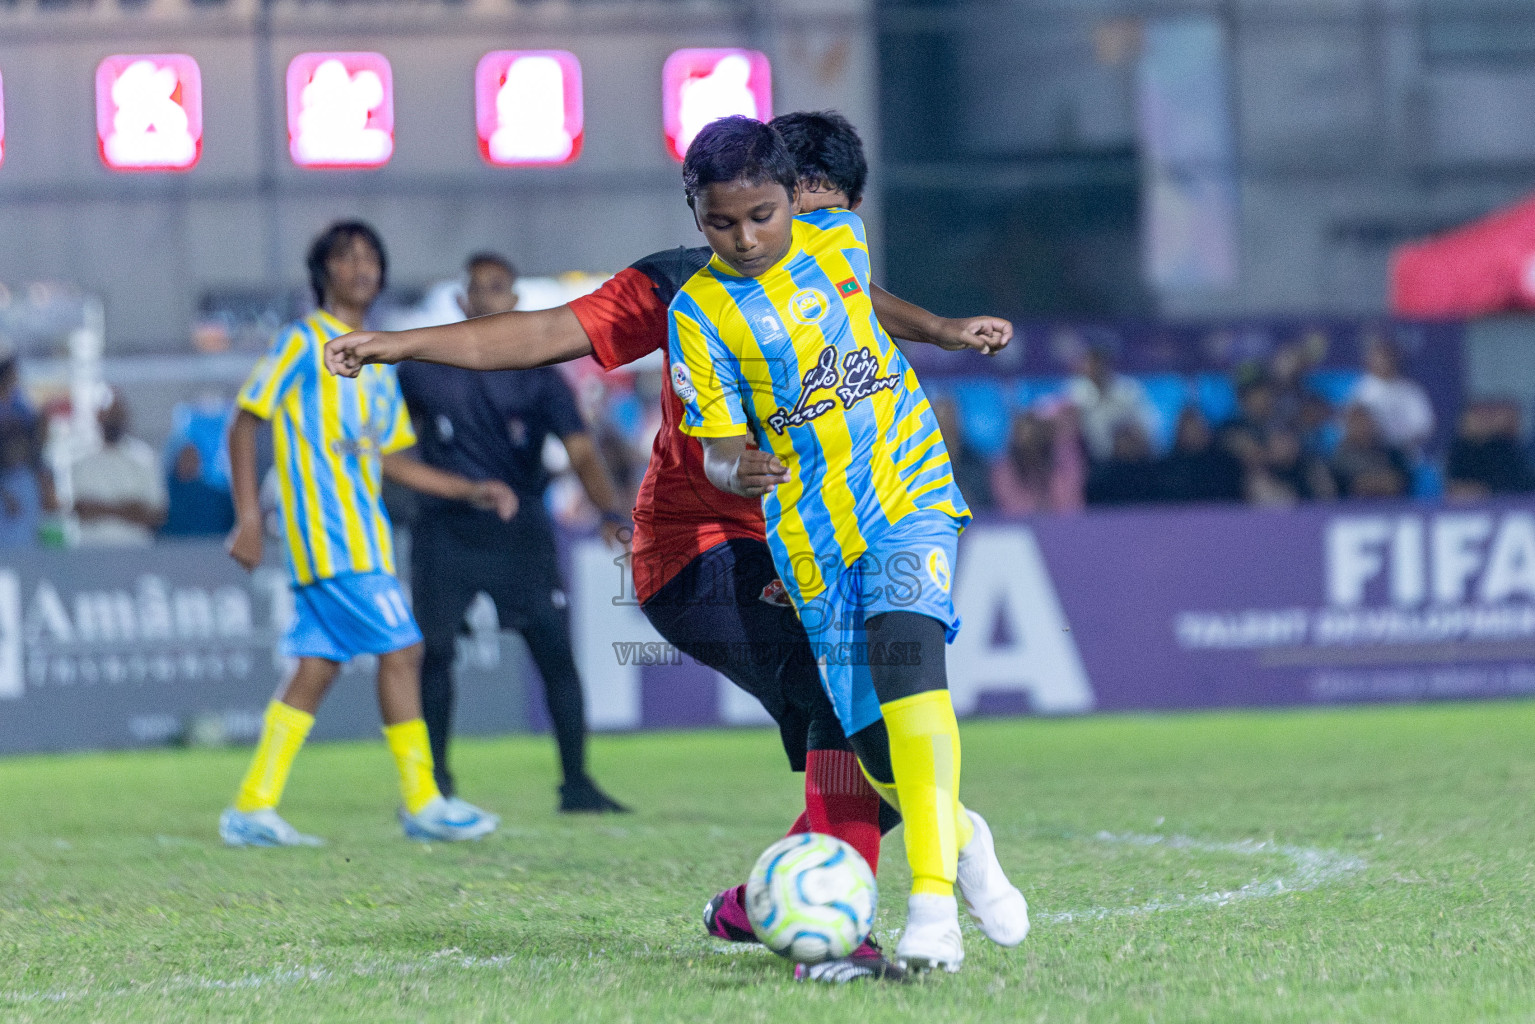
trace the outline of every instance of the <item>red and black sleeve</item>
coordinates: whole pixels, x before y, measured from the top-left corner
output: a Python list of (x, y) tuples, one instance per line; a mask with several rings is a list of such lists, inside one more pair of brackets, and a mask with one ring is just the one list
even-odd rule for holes
[(594, 359), (606, 370), (616, 369), (659, 349), (664, 350), (668, 343), (666, 313), (671, 300), (687, 279), (708, 261), (709, 249), (678, 249), (652, 254), (621, 271), (593, 293), (572, 300), (569, 304), (592, 344)]

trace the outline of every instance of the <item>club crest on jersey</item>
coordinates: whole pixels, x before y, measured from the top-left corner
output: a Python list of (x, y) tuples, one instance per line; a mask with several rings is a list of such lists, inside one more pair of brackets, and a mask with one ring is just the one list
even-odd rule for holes
[(801, 382), (802, 390), (799, 398), (792, 409), (777, 408), (767, 419), (767, 425), (781, 436), (790, 426), (801, 426), (835, 408), (836, 401), (826, 399), (810, 402), (811, 396), (817, 391), (835, 387), (839, 379), (836, 363), (837, 349), (828, 345), (821, 352), (816, 365), (804, 374)]
[(951, 576), (949, 564), (946, 555), (942, 549), (934, 548), (929, 551), (926, 560), (926, 567), (928, 575), (939, 588), (946, 593), (950, 590)]
[(797, 292), (790, 298), (788, 311), (790, 318), (801, 325), (811, 325), (821, 320), (828, 311), (829, 305), (826, 295), (815, 288), (805, 288)]
[(789, 597), (785, 586), (780, 579), (775, 578), (763, 588), (759, 596), (759, 600), (768, 604), (783, 607), (792, 607), (792, 602)]
[(861, 293), (861, 289), (855, 277), (840, 282), (836, 285), (839, 295), (845, 298)]
[(671, 369), (671, 381), (674, 392), (683, 402), (691, 402), (697, 397), (697, 392), (692, 382), (690, 373), (686, 365), (682, 363), (674, 363)]

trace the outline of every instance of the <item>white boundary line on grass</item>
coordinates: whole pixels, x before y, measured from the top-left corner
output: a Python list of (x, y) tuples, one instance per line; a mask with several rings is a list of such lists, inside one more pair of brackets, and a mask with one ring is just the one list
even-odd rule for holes
[[(1216, 843), (1187, 837), (1100, 831), (1089, 838), (1089, 842), (1243, 856), (1275, 856), (1290, 859), (1294, 871), (1271, 879), (1251, 882), (1236, 889), (1187, 895), (1179, 894), (1140, 904), (1115, 907), (1097, 906), (1080, 910), (1033, 913), (1034, 924), (1065, 924), (1141, 916), (1173, 910), (1209, 906), (1220, 907), (1236, 902), (1311, 890), (1359, 872), (1367, 866), (1363, 859), (1323, 849), (1249, 840)], [(510, 955), (483, 957), (462, 955), (460, 950), (450, 949), (431, 953), (422, 961), (363, 963), (347, 968), (292, 968), (228, 979), (176, 976), (161, 982), (121, 986), (96, 994), (90, 989), (43, 991), (0, 991), (0, 1003), (24, 1004), (55, 1003), (91, 998), (117, 998), (199, 990), (241, 990), (335, 981), (341, 975), (364, 976), (386, 972), (410, 974), (441, 965), (460, 970), (499, 969), (518, 958)], [(717, 947), (716, 953), (744, 952), (754, 948), (743, 943)]]
[(1218, 842), (1198, 840), (1187, 837), (1102, 831), (1091, 837), (1095, 842), (1148, 848), (1153, 847), (1208, 853), (1244, 856), (1277, 856), (1289, 859), (1293, 865), (1293, 873), (1262, 881), (1252, 881), (1236, 889), (1192, 894), (1179, 894), (1141, 904), (1116, 907), (1097, 906), (1080, 910), (1036, 913), (1032, 917), (1034, 923), (1061, 924), (1145, 915), (1200, 906), (1224, 906), (1234, 902), (1272, 897), (1286, 893), (1307, 891), (1340, 880), (1367, 867), (1363, 859), (1333, 851), (1253, 840)]

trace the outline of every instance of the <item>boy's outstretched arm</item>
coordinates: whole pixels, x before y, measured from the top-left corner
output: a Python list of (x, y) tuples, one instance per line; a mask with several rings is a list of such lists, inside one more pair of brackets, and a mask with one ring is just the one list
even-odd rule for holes
[(750, 498), (761, 497), (789, 478), (788, 470), (774, 454), (747, 446), (747, 438), (744, 434), (727, 437), (700, 437), (703, 449), (705, 473), (710, 482), (720, 490)]
[(518, 499), (514, 491), (501, 480), (491, 479), (475, 481), (461, 475), (436, 468), (412, 458), (400, 451), (382, 455), (382, 467), (385, 476), (392, 481), (419, 492), (450, 500), (462, 501), (484, 510), (493, 511), (504, 521), (512, 520), (518, 509)]
[(261, 563), (263, 548), (263, 530), (256, 465), (256, 431), (263, 420), (248, 410), (240, 409), (231, 425), (228, 436), (232, 493), (236, 515), (235, 524), (226, 541), (226, 551), (244, 568), (251, 570)]
[(1013, 325), (1005, 319), (988, 316), (953, 318), (940, 317), (914, 304), (898, 298), (871, 281), (870, 296), (877, 317), (886, 331), (894, 337), (931, 344), (952, 351), (970, 349), (993, 356), (1007, 346), (1013, 334)]
[(551, 310), (503, 312), (452, 324), (401, 331), (357, 331), (332, 340), (325, 347), (325, 365), (333, 373), (354, 378), (364, 364), (391, 363), (412, 359), (478, 370), (525, 369), (571, 360), (592, 353), (591, 342), (572, 309), (562, 305)]

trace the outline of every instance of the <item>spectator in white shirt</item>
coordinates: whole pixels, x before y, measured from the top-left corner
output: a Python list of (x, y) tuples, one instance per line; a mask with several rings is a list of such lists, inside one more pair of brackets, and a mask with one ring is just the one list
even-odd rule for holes
[(1069, 380), (1064, 394), (1078, 410), (1083, 438), (1094, 462), (1104, 462), (1112, 456), (1116, 429), (1125, 424), (1136, 426), (1145, 437), (1157, 437), (1158, 416), (1141, 383), (1115, 371), (1109, 354), (1101, 348), (1093, 348), (1085, 356), (1083, 372)]
[(1398, 353), (1393, 345), (1385, 339), (1378, 338), (1371, 341), (1366, 351), (1366, 372), (1357, 385), (1347, 404), (1361, 406), (1369, 410), (1379, 428), (1382, 440), (1411, 457), (1418, 457), (1434, 430), (1435, 416), (1426, 393), (1420, 384), (1400, 374)]
[(70, 470), (75, 513), (80, 523), (81, 546), (149, 546), (156, 530), (166, 521), (167, 494), (156, 453), (145, 442), (127, 434), (128, 411), (124, 402), (115, 396), (99, 415), (103, 444), (99, 451), (76, 460)]

